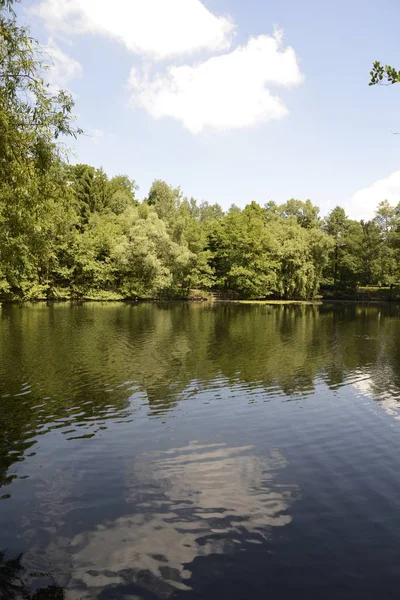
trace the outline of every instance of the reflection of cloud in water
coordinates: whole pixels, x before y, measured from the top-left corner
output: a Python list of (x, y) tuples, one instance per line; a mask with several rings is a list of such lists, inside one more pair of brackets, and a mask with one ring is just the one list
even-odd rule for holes
[(123, 582), (123, 572), (129, 571), (133, 581), (139, 573), (148, 572), (153, 578), (162, 579), (174, 588), (187, 589), (184, 581), (191, 574), (185, 569), (196, 557), (226, 553), (246, 543), (260, 543), (267, 538), (269, 527), (285, 526), (292, 521), (287, 511), (298, 492), (297, 486), (280, 485), (275, 481), (277, 476), (287, 463), (279, 451), (273, 450), (265, 457), (251, 455), (252, 447), (227, 448), (225, 444), (203, 445), (192, 444), (185, 448), (144, 456), (135, 465), (129, 486), (132, 491), (130, 501), (134, 507), (134, 513), (103, 524), (91, 532), (79, 535), (73, 539), (75, 584), (93, 589)]
[(352, 384), (353, 388), (360, 392), (361, 392), (361, 394), (369, 397), (373, 397), (372, 385), (370, 377), (366, 378), (364, 378), (359, 380)]
[(374, 378), (370, 377), (361, 379), (353, 384), (354, 388), (363, 395), (368, 397), (378, 402), (387, 413), (395, 418), (395, 419), (400, 420), (400, 406), (399, 389), (393, 389), (390, 376), (382, 369), (379, 373), (374, 374)]

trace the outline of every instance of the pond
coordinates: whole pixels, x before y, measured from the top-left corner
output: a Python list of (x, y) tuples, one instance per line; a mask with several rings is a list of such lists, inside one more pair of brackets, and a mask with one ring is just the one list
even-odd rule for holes
[(398, 598), (400, 571), (400, 312), (394, 306), (359, 306), (177, 305), (88, 304), (20, 307), (3, 305), (0, 315), (0, 599), (98, 599), (103, 600), (304, 598), (308, 600)]

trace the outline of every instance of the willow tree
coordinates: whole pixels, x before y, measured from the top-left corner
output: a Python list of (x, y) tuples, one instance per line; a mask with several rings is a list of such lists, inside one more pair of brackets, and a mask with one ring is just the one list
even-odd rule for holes
[(48, 60), (37, 42), (31, 37), (28, 29), (19, 25), (13, 6), (13, 0), (0, 0), (0, 239), (0, 293), (25, 294), (27, 289), (43, 278), (44, 238), (47, 234), (46, 222), (50, 219), (55, 196), (61, 196), (60, 187), (64, 185), (61, 166), (62, 146), (59, 141), (60, 136), (76, 136), (80, 133), (71, 114), (74, 102), (71, 95), (63, 90), (55, 91), (46, 83), (44, 78)]

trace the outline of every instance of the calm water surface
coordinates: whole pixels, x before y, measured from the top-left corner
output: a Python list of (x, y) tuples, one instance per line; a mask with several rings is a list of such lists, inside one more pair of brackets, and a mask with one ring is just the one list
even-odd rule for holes
[(106, 600), (303, 598), (308, 600), (400, 598), (400, 314), (395, 307), (236, 306), (140, 305), (97, 305), (2, 307), (0, 317), (0, 599)]

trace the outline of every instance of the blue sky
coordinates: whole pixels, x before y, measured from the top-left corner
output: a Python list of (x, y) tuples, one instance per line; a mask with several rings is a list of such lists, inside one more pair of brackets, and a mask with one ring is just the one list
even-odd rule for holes
[(30, 0), (20, 10), (37, 38), (52, 50), (54, 67), (49, 76), (53, 84), (70, 88), (76, 97), (76, 112), (87, 135), (73, 144), (77, 161), (104, 167), (108, 174), (126, 173), (138, 182), (140, 199), (145, 196), (154, 178), (161, 178), (173, 185), (180, 185), (185, 195), (221, 204), (226, 209), (233, 203), (243, 206), (254, 199), (261, 204), (272, 199), (281, 203), (290, 198), (311, 199), (325, 215), (335, 204), (343, 205), (352, 217), (371, 217), (377, 202), (386, 198), (394, 203), (400, 201), (400, 138), (390, 131), (400, 131), (400, 86), (368, 88), (369, 73), (373, 60), (400, 66), (400, 42), (398, 36), (400, 5), (396, 0), (384, 0), (379, 3), (360, 0), (327, 2), (305, 0), (112, 0)]

